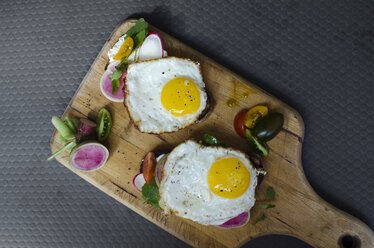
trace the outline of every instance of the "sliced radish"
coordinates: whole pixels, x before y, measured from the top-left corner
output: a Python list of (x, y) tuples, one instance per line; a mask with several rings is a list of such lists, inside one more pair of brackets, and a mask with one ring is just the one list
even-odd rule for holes
[(249, 220), (249, 214), (248, 212), (244, 212), (235, 217), (222, 224), (217, 226), (217, 227), (226, 228), (236, 228), (241, 227), (247, 224)]
[(97, 142), (83, 142), (72, 150), (70, 154), (70, 165), (74, 168), (83, 171), (93, 171), (98, 169), (104, 166), (109, 156), (109, 152), (107, 148), (103, 145)]
[(84, 136), (91, 134), (94, 130), (95, 132), (96, 127), (96, 123), (95, 123), (92, 121), (87, 119), (82, 118), (79, 120), (78, 131), (80, 135)]
[(123, 102), (124, 98), (123, 92), (125, 72), (122, 75), (120, 79), (120, 85), (118, 90), (113, 96), (112, 91), (112, 81), (109, 77), (112, 75), (115, 70), (115, 66), (119, 64), (118, 60), (117, 62), (111, 63), (106, 70), (103, 75), (100, 82), (100, 87), (101, 91), (107, 99), (108, 99), (114, 102)]
[(146, 38), (143, 43), (140, 47), (138, 52), (139, 54), (139, 60), (149, 60), (151, 59), (162, 58), (164, 54), (164, 52), (161, 37), (156, 33), (150, 33)]
[(166, 159), (168, 154), (164, 154), (166, 155), (162, 155), (162, 156), (159, 160), (156, 167), (155, 171), (156, 171), (155, 179), (157, 186), (159, 186), (162, 178), (162, 170), (164, 165), (166, 161)]
[(146, 182), (145, 182), (144, 178), (143, 173), (140, 173), (136, 175), (133, 179), (133, 184), (137, 191), (142, 192), (142, 188)]

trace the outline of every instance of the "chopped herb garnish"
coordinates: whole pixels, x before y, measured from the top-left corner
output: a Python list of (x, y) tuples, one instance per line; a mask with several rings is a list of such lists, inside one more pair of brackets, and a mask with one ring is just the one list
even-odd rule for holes
[(261, 217), (256, 220), (254, 224), (256, 224), (261, 221), (265, 220), (266, 215), (265, 217), (264, 213)]
[(268, 187), (267, 191), (266, 192), (266, 201), (271, 201), (275, 199), (275, 192), (273, 188), (272, 187)]
[(120, 83), (119, 79), (113, 79), (111, 85), (112, 83), (112, 95), (116, 94), (119, 88), (120, 84)]
[(108, 78), (115, 80), (113, 79), (118, 79), (122, 76), (122, 72), (119, 70), (118, 70), (114, 71), (114, 73)]
[(212, 145), (217, 146), (224, 146), (224, 143), (217, 139), (213, 136), (208, 134), (204, 134), (202, 138), (202, 141), (204, 145), (208, 146)]
[(264, 209), (273, 208), (276, 206), (274, 204), (262, 203), (257, 204), (262, 208)]

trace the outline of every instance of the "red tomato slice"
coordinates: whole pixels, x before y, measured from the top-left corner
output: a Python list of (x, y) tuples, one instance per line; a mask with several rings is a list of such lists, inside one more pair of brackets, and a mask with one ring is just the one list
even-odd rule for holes
[(157, 164), (157, 162), (156, 157), (154, 152), (150, 152), (145, 156), (142, 167), (143, 169), (143, 176), (147, 184), (149, 184), (151, 181), (153, 177), (155, 172), (155, 168)]
[(235, 116), (234, 123), (234, 128), (238, 135), (244, 138), (246, 137), (245, 132), (246, 128), (245, 123), (245, 119), (247, 111), (246, 109), (245, 109), (241, 111)]

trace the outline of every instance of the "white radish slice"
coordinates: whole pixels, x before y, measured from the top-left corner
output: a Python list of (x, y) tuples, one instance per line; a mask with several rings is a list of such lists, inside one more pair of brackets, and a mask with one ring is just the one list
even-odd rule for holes
[(142, 192), (142, 188), (146, 182), (144, 178), (143, 173), (140, 173), (136, 175), (133, 179), (133, 184), (137, 191)]
[(100, 87), (101, 91), (106, 98), (114, 102), (123, 102), (124, 98), (123, 92), (124, 82), (124, 77), (126, 73), (124, 72), (121, 77), (120, 80), (120, 85), (118, 90), (113, 96), (112, 91), (112, 81), (109, 77), (112, 75), (115, 70), (115, 66), (116, 66), (120, 63), (117, 61), (115, 62), (110, 64), (107, 69), (104, 73), (100, 81)]
[(139, 54), (139, 60), (149, 60), (151, 59), (162, 58), (164, 54), (164, 52), (161, 37), (156, 33), (150, 33), (146, 38), (143, 43), (140, 47), (138, 52)]

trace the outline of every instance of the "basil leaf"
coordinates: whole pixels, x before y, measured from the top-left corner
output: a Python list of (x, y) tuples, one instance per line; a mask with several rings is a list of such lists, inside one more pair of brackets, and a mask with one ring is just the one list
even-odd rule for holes
[(114, 71), (113, 73), (109, 78), (113, 80), (120, 79), (120, 77), (121, 77), (123, 72), (119, 70)]
[(136, 24), (127, 31), (126, 36), (128, 37), (132, 37), (138, 33), (143, 30), (146, 30), (148, 27), (148, 23), (142, 18), (138, 20), (137, 20)]
[(273, 208), (276, 206), (272, 204), (262, 203), (257, 204), (262, 208), (264, 209)]
[(265, 217), (264, 213), (261, 217), (256, 220), (254, 224), (256, 224), (261, 221), (265, 220), (266, 215)]
[(266, 193), (266, 201), (271, 201), (275, 199), (275, 192), (273, 188), (272, 187), (268, 187)]
[(155, 180), (155, 178), (154, 176), (152, 180), (148, 185), (146, 182), (142, 188), (142, 196), (145, 201), (155, 207), (160, 208), (158, 203), (159, 199), (159, 190)]
[(120, 84), (119, 79), (114, 79), (111, 84), (112, 86), (112, 95), (116, 94), (119, 88)]

